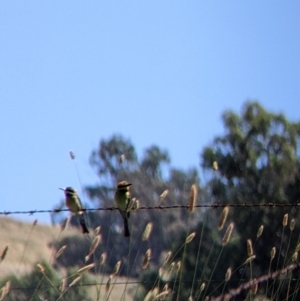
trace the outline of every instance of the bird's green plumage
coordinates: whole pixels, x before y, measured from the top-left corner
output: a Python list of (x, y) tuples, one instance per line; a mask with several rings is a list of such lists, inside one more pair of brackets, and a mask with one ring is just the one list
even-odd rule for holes
[(89, 233), (88, 229), (86, 225), (84, 214), (82, 210), (82, 204), (80, 199), (78, 195), (77, 194), (76, 190), (71, 187), (66, 187), (68, 188), (60, 188), (65, 191), (66, 205), (70, 210), (70, 211), (79, 216), (79, 220), (82, 230), (83, 233)]
[(124, 236), (130, 236), (128, 225), (128, 219), (130, 216), (130, 212), (127, 211), (131, 199), (130, 195), (129, 186), (132, 184), (125, 182), (127, 181), (122, 181), (120, 182), (119, 182), (116, 190), (114, 198), (116, 206), (117, 206), (123, 218), (124, 222)]
[(66, 206), (74, 213), (79, 213), (82, 208), (82, 205), (80, 199), (76, 194), (71, 194), (73, 195), (67, 195), (66, 198)]
[(128, 205), (130, 201), (130, 195), (129, 191), (125, 190), (117, 190), (115, 194), (115, 202), (117, 207), (122, 211), (126, 211), (128, 207)]

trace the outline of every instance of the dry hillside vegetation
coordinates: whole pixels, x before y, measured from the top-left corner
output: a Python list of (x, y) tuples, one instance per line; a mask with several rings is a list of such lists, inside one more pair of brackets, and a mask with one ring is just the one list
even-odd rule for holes
[(0, 253), (8, 245), (8, 251), (2, 263), (1, 261), (0, 277), (10, 274), (18, 273), (18, 275), (28, 273), (37, 262), (44, 260), (49, 261), (52, 253), (52, 248), (48, 246), (59, 237), (61, 238), (67, 236), (78, 234), (78, 231), (72, 228), (66, 229), (61, 233), (60, 226), (54, 227), (37, 223), (33, 228), (33, 222), (29, 223), (12, 219), (8, 217), (2, 217), (0, 220)]
[[(37, 263), (42, 261), (53, 262), (53, 256), (56, 251), (50, 245), (57, 240), (68, 236), (72, 236), (81, 234), (78, 229), (72, 228), (67, 228), (61, 232), (61, 228), (59, 226), (53, 227), (43, 224), (38, 223), (33, 227), (34, 222), (30, 223), (20, 221), (7, 217), (2, 217), (0, 220), (0, 243), (0, 252), (2, 252), (8, 244), (8, 250), (3, 261), (0, 264), (0, 277), (11, 275), (21, 276), (27, 274), (35, 268)], [(122, 277), (115, 277), (112, 283), (113, 288), (110, 295), (110, 300), (120, 300), (125, 287), (125, 283), (129, 280)], [(105, 286), (108, 280), (109, 276), (99, 275), (95, 276), (91, 273), (91, 284), (88, 289), (90, 297), (96, 297), (98, 286), (92, 285), (96, 283), (102, 283), (102, 292), (105, 292)], [(64, 275), (63, 268), (59, 268), (58, 274)], [(133, 286), (128, 284), (125, 291), (129, 291)], [(132, 300), (132, 297), (126, 293), (126, 300)], [(114, 285), (114, 282), (123, 284)]]

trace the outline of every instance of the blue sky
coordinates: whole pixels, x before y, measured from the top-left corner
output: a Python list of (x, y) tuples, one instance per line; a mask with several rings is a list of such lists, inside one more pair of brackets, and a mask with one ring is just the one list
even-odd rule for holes
[[(73, 162), (69, 157), (68, 150), (73, 150), (77, 156), (76, 163), (83, 185), (98, 181), (88, 163), (90, 152), (98, 146), (99, 140), (118, 133), (131, 140), (140, 155), (147, 146), (155, 144), (169, 151), (173, 166), (185, 169), (199, 165), (199, 153), (215, 136), (223, 131), (220, 117), (225, 108), (239, 111), (246, 100), (259, 100), (267, 109), (277, 112), (283, 112), (290, 120), (299, 121), (300, 92), (300, 1), (154, 1), (74, 1), (21, 1), (5, 0), (0, 2), (0, 151), (0, 211), (42, 209), (51, 209), (63, 196), (58, 187), (73, 186), (80, 190), (79, 182)], [(18, 216), (23, 219), (49, 221), (48, 213), (32, 217)]]

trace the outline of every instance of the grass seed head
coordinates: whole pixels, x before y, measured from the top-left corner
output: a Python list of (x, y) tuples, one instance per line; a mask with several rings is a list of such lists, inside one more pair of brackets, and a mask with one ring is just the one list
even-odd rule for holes
[(115, 275), (119, 273), (119, 270), (121, 265), (121, 261), (118, 261), (115, 265), (113, 270), (112, 275)]
[(293, 262), (297, 262), (298, 254), (298, 252), (294, 252), (292, 256), (292, 260)]
[(75, 285), (79, 282), (82, 277), (82, 275), (81, 275), (77, 277), (69, 284), (69, 287), (71, 287)]
[(2, 262), (5, 258), (7, 254), (9, 246), (10, 245), (6, 245), (3, 251), (2, 252), (0, 259), (0, 262)]
[(218, 169), (218, 163), (219, 162), (215, 161), (213, 163), (213, 168), (216, 172)]
[(126, 159), (125, 154), (122, 154), (119, 158), (119, 164), (122, 164)]
[(257, 233), (257, 238), (258, 238), (262, 235), (264, 228), (264, 227), (265, 226), (261, 225), (258, 230)]
[(159, 292), (159, 287), (158, 286), (156, 287), (152, 290), (155, 295), (156, 296)]
[(154, 298), (158, 295), (159, 291), (159, 290), (156, 286), (154, 289), (150, 290), (147, 294), (144, 299), (144, 301), (152, 301), (156, 299)]
[(69, 151), (70, 158), (73, 160), (75, 159), (75, 155), (73, 151)]
[(102, 238), (102, 237), (100, 234), (98, 235), (94, 238), (89, 250), (88, 254), (89, 255), (85, 256), (85, 261), (87, 262), (92, 254), (94, 254), (94, 253), (96, 249), (100, 243)]
[(6, 296), (5, 293), (5, 286), (1, 288), (0, 291), (0, 301), (2, 301), (5, 297)]
[(142, 269), (146, 269), (148, 267), (151, 257), (151, 249), (148, 249), (145, 254), (142, 264)]
[(61, 247), (56, 253), (54, 257), (55, 257), (55, 259), (59, 258), (62, 253), (63, 253), (67, 246), (68, 245), (65, 245)]
[(146, 226), (142, 236), (142, 241), (147, 241), (152, 231), (153, 225), (152, 221), (151, 223), (150, 221)]
[(219, 231), (223, 229), (224, 226), (227, 219), (227, 218), (229, 211), (229, 206), (228, 206), (224, 207), (224, 208), (219, 219), (218, 225), (218, 229)]
[(5, 288), (6, 294), (8, 294), (10, 290), (11, 285), (11, 281), (9, 279), (5, 284)]
[(162, 292), (156, 295), (153, 300), (164, 300), (169, 293), (169, 291), (162, 291)]
[(174, 268), (175, 264), (175, 262), (172, 262), (169, 267), (168, 270), (170, 272), (172, 272)]
[(180, 270), (181, 266), (181, 261), (178, 261), (176, 265), (176, 272), (177, 274)]
[(67, 279), (65, 278), (64, 277), (61, 281), (60, 286), (60, 290), (59, 288), (61, 294), (62, 293), (65, 291), (65, 290), (67, 286)]
[(87, 271), (91, 269), (95, 266), (95, 263), (92, 263), (83, 267), (77, 271), (78, 274), (82, 274)]
[(4, 300), (5, 296), (8, 295), (8, 294), (10, 290), (11, 283), (9, 279), (1, 289), (0, 292), (1, 290), (0, 297), (0, 301), (3, 300)]
[(293, 231), (295, 227), (295, 219), (293, 219), (295, 218), (291, 219), (290, 226), (290, 230)]
[(158, 271), (158, 275), (160, 278), (164, 278), (162, 277), (168, 272), (162, 267), (160, 267)]
[(106, 252), (105, 252), (101, 254), (100, 261), (100, 265), (102, 265), (106, 262), (107, 254)]
[(2, 301), (5, 297), (5, 287), (2, 287), (0, 290), (0, 301)]
[(232, 271), (233, 270), (229, 267), (226, 272), (225, 277), (225, 282), (229, 281), (231, 277)]
[(111, 282), (111, 281), (113, 277), (114, 276), (110, 275), (106, 284), (105, 291), (108, 292), (110, 288)]
[(270, 255), (271, 259), (270, 257), (271, 261), (274, 259), (274, 258), (276, 254), (276, 248), (274, 247), (272, 247)]
[(37, 266), (39, 269), (41, 273), (45, 274), (45, 269), (43, 265), (39, 263), (38, 262)]
[(193, 184), (191, 187), (190, 191), (190, 195), (189, 202), (188, 210), (190, 213), (194, 212), (194, 210), (196, 203), (198, 193), (198, 189), (196, 184)]
[(256, 255), (252, 255), (250, 256), (245, 260), (244, 264), (247, 264), (253, 261), (256, 257)]
[(252, 256), (253, 254), (253, 250), (252, 243), (251, 239), (248, 239), (247, 242), (247, 251), (248, 257)]
[(168, 262), (172, 254), (171, 250), (170, 252), (169, 250), (164, 258), (163, 262), (163, 266)]
[(169, 190), (167, 189), (163, 191), (159, 198), (160, 198), (160, 201), (162, 201), (166, 198), (167, 194), (168, 196)]
[(165, 282), (169, 281), (171, 279), (173, 271), (175, 264), (173, 261), (172, 264), (167, 268), (162, 266), (161, 268), (160, 266), (158, 273), (159, 271), (159, 277)]
[[(162, 292), (168, 292), (168, 294), (171, 290), (169, 288), (168, 283), (166, 283), (163, 288)], [(167, 295), (163, 295), (165, 296), (161, 296), (160, 299), (160, 300), (164, 300)]]
[(287, 226), (288, 220), (288, 214), (285, 214), (283, 218), (283, 219), (282, 223), (283, 227)]
[(206, 285), (205, 281), (204, 283), (203, 281), (199, 288), (199, 292), (201, 295), (201, 293), (204, 289)]
[(94, 231), (94, 236), (96, 236), (100, 233), (101, 227), (102, 226), (99, 226), (95, 228)]
[(222, 241), (222, 245), (225, 246), (229, 241), (234, 227), (234, 223), (230, 223), (223, 237)]
[(167, 282), (171, 280), (173, 275), (173, 271), (175, 264), (173, 261), (172, 263), (168, 268), (160, 267), (159, 270), (159, 277), (160, 277), (162, 281)]
[(190, 243), (192, 241), (196, 234), (196, 232), (193, 232), (186, 238), (185, 243), (186, 244)]

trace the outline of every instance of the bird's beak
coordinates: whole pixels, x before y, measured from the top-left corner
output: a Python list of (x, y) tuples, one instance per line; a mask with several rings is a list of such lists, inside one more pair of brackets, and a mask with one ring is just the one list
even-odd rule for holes
[(61, 190), (65, 191), (65, 188), (58, 188)]
[(128, 182), (127, 186), (131, 186), (133, 184), (129, 183)]

